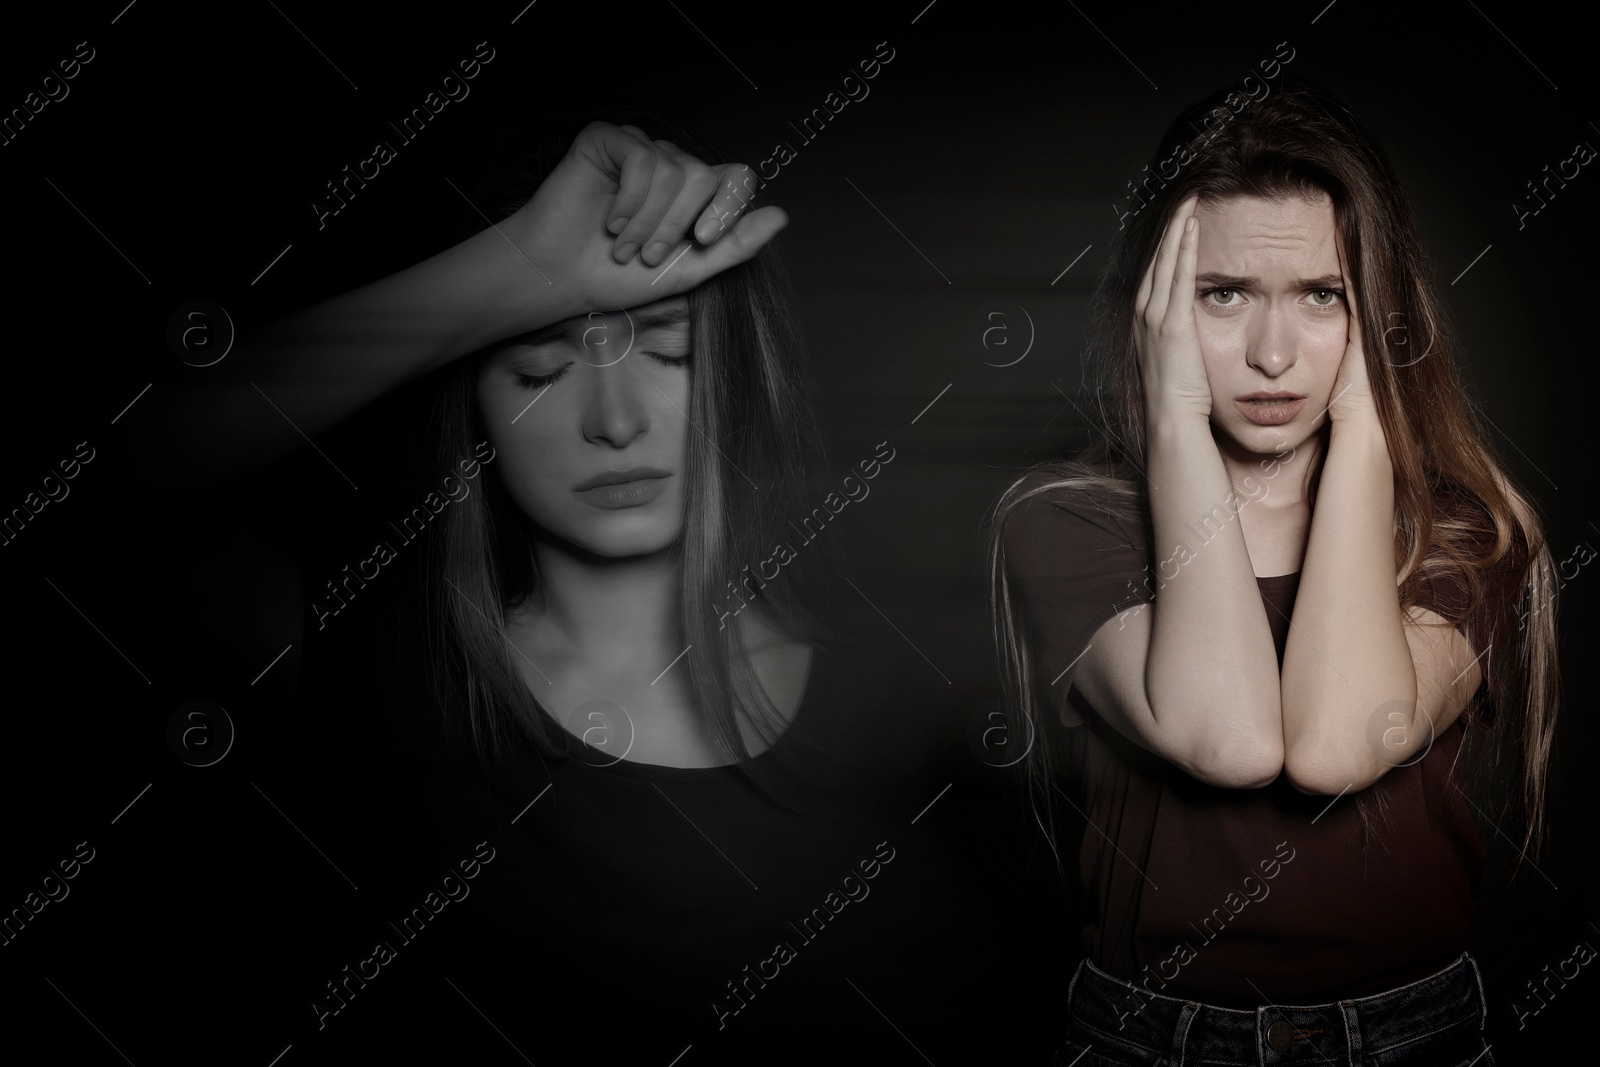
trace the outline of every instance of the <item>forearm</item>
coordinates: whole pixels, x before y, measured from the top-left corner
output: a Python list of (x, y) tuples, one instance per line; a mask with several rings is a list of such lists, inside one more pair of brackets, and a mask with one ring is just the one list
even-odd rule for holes
[(1157, 590), (1145, 676), (1148, 704), (1169, 751), (1186, 754), (1186, 763), (1203, 772), (1222, 767), (1230, 778), (1266, 784), (1282, 767), (1282, 731), (1275, 647), (1237, 513), (1240, 506), (1205, 419), (1189, 415), (1174, 417), (1152, 415), (1148, 454)]
[(182, 492), (269, 465), (401, 385), (501, 339), (566, 317), (560, 295), (492, 228), (411, 267), (270, 323), (241, 341), (223, 362), (174, 382), (161, 382), (130, 412), (121, 453), (127, 461), (125, 490), (136, 488), (161, 495)]
[(1408, 737), (1414, 732), (1417, 681), (1396, 585), (1392, 465), (1382, 431), (1374, 417), (1333, 422), (1282, 668), (1282, 705), (1286, 771), (1297, 788), (1307, 792), (1335, 794), (1368, 786), (1389, 768), (1367, 736), (1372, 715), (1380, 709), (1401, 712)]

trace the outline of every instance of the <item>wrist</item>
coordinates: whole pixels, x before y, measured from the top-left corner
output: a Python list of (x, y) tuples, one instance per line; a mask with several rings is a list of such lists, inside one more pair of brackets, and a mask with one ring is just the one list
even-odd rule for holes
[(560, 279), (549, 274), (552, 268), (533, 262), (492, 226), (442, 254), (454, 260), (446, 266), (453, 268), (468, 287), (467, 299), (475, 314), (463, 342), (461, 355), (569, 318), (585, 311), (581, 301), (560, 284)]
[(1167, 396), (1158, 396), (1146, 399), (1145, 410), (1147, 433), (1154, 433), (1157, 429), (1187, 433), (1197, 427), (1209, 436), (1210, 430), (1210, 402)]
[(1370, 446), (1380, 444), (1387, 455), (1387, 443), (1381, 420), (1375, 409), (1356, 413), (1348, 413), (1338, 418), (1329, 417), (1330, 440), (1336, 438), (1354, 441)]
[(1392, 462), (1386, 435), (1375, 412), (1370, 415), (1332, 421), (1330, 425), (1329, 450), (1331, 454), (1336, 449), (1341, 455), (1358, 456), (1369, 466), (1392, 472)]

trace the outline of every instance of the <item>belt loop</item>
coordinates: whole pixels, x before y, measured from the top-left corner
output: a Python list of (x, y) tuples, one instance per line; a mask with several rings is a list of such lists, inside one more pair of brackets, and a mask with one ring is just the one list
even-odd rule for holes
[(1339, 1006), (1342, 1010), (1347, 1034), (1347, 1048), (1351, 1067), (1359, 1067), (1362, 1062), (1363, 1048), (1361, 1025), (1355, 1004), (1351, 1001), (1341, 1001)]
[(1185, 1047), (1189, 1030), (1201, 1007), (1197, 1002), (1187, 1001), (1182, 1005), (1175, 1026), (1170, 1051), (1172, 1058), (1172, 1067), (1182, 1067), (1185, 1062)]
[(1458, 965), (1464, 962), (1470, 968), (1476, 983), (1480, 1013), (1480, 1030), (1485, 1029), (1487, 1020), (1487, 1001), (1484, 993), (1482, 977), (1475, 959), (1469, 953), (1463, 953)]

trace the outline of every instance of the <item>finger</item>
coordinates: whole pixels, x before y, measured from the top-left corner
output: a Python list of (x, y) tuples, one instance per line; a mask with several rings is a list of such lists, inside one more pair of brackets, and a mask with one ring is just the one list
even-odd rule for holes
[(1159, 322), (1163, 318), (1169, 300), (1179, 241), (1185, 219), (1191, 214), (1198, 197), (1192, 196), (1181, 203), (1168, 223), (1155, 261), (1150, 302), (1147, 306), (1147, 317)]
[[(651, 143), (650, 149), (656, 156), (644, 202), (631, 216), (616, 238), (613, 256), (620, 262), (626, 262), (651, 239), (682, 189), (686, 176), (685, 168), (671, 154)], [(648, 266), (658, 262), (660, 258), (646, 260)]]
[(613, 245), (613, 257), (620, 262), (628, 262), (659, 224), (659, 217), (670, 205), (676, 194), (676, 184), (680, 176), (675, 173), (676, 164), (672, 157), (676, 149), (670, 141), (656, 141), (638, 125), (624, 124), (616, 128), (637, 141), (648, 154), (640, 153), (641, 160), (648, 158), (650, 168), (642, 187), (636, 190), (636, 198), (626, 215), (619, 211), (614, 214), (608, 229), (617, 235)]
[[(691, 249), (688, 253), (673, 261), (675, 265), (662, 275), (662, 284), (672, 284), (669, 293), (680, 292), (698, 285), (710, 277), (750, 259), (787, 225), (788, 217), (781, 208), (769, 205), (743, 215), (721, 238), (708, 246), (696, 247), (686, 242), (680, 247)], [(680, 249), (673, 249), (676, 257)]]
[[(643, 243), (642, 259), (648, 265), (660, 264), (685, 236), (721, 184), (719, 172), (689, 153), (674, 149), (671, 156), (682, 169), (684, 177), (682, 185), (655, 230)], [(658, 146), (670, 146), (669, 142), (657, 141)]]
[(1136, 312), (1141, 318), (1147, 308), (1150, 297), (1156, 290), (1154, 281), (1159, 254), (1170, 228), (1171, 220), (1163, 225), (1162, 233), (1145, 271), (1136, 302)]
[(1198, 255), (1199, 225), (1197, 214), (1191, 212), (1181, 224), (1176, 267), (1172, 281), (1166, 311), (1166, 316), (1174, 316), (1173, 325), (1180, 327), (1192, 327), (1194, 320), (1194, 294)]
[[(1136, 319), (1142, 318), (1144, 312), (1153, 288), (1153, 279), (1155, 270), (1156, 256), (1152, 256), (1144, 271), (1136, 297), (1135, 308)], [(1162, 232), (1161, 240), (1165, 240), (1166, 228), (1165, 225)], [(1160, 245), (1158, 241), (1157, 250), (1158, 254)]]
[(1343, 241), (1336, 238), (1336, 250), (1344, 289), (1349, 325), (1349, 342), (1359, 349), (1362, 344), (1361, 313), (1348, 261), (1343, 246)]
[(706, 206), (695, 226), (695, 237), (702, 244), (711, 244), (735, 225), (755, 197), (758, 181), (754, 172), (749, 166), (741, 164), (728, 164), (717, 169), (721, 180), (718, 192)]
[(595, 122), (586, 127), (574, 144), (574, 150), (581, 152), (596, 168), (618, 183), (618, 188), (609, 212), (608, 232), (619, 233), (627, 221), (646, 201), (658, 151), (647, 140), (626, 129), (602, 122)]

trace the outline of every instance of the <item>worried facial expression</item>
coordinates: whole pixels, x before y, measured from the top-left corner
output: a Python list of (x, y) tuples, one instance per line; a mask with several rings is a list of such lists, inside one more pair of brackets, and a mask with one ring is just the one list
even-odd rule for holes
[(1329, 199), (1238, 197), (1198, 204), (1195, 322), (1213, 403), (1211, 417), (1213, 427), (1249, 453), (1272, 454), (1299, 447), (1324, 421), (1348, 338), (1347, 280), (1341, 272), (1333, 207)]
[(618, 558), (657, 552), (671, 545), (682, 531), (692, 345), (687, 299), (680, 296), (633, 309), (575, 317), (502, 343), (484, 360), (476, 391), (489, 436), (498, 454), (498, 471), (511, 497), (533, 521), (540, 536), (597, 556)]

